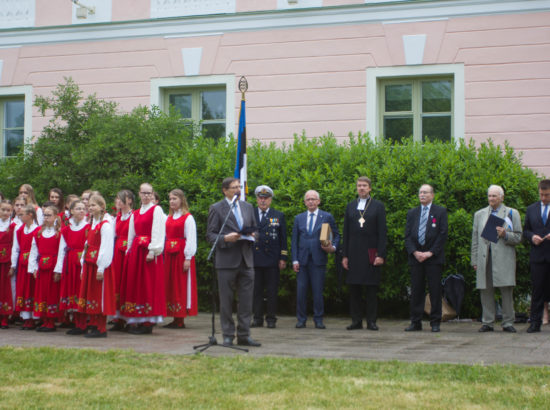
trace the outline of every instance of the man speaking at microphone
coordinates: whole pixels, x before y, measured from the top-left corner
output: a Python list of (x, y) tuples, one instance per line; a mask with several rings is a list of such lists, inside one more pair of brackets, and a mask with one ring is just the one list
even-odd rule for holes
[[(253, 252), (256, 224), (252, 205), (239, 199), (241, 188), (239, 179), (228, 177), (222, 181), (222, 191), (225, 198), (210, 206), (207, 223), (207, 241), (213, 245), (217, 236), (221, 233), (215, 252), (215, 267), (217, 271), (220, 307), (220, 319), (223, 335), (223, 345), (232, 346), (235, 335), (235, 325), (232, 315), (233, 300), (236, 291), (238, 298), (238, 305), (237, 312), (238, 324), (236, 330), (238, 344), (246, 346), (260, 346), (261, 344), (251, 338), (249, 329), (252, 315), (252, 309), (254, 282)], [(230, 213), (225, 227), (221, 230), (224, 221), (228, 213)]]

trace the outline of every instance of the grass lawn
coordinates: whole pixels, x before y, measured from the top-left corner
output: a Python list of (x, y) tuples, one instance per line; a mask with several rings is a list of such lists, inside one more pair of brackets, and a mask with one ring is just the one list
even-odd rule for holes
[(203, 408), (381, 408), (548, 408), (550, 404), (550, 367), (525, 367), (509, 365), (463, 365), (343, 360), (294, 359), (273, 357), (253, 358), (243, 355), (215, 358), (204, 355), (184, 356), (136, 353), (132, 351), (101, 351), (72, 349), (2, 347), (0, 351), (0, 408)]

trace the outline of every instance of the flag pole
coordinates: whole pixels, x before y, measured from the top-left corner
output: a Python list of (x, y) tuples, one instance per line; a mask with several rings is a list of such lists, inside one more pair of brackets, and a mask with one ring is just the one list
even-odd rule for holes
[(240, 200), (246, 200), (246, 196), (248, 193), (247, 174), (246, 133), (245, 99), (245, 94), (248, 88), (248, 83), (245, 77), (243, 75), (239, 81), (239, 89), (241, 92), (241, 102), (239, 118), (239, 126), (237, 148), (236, 168), (235, 168), (234, 177), (239, 179), (242, 187)]

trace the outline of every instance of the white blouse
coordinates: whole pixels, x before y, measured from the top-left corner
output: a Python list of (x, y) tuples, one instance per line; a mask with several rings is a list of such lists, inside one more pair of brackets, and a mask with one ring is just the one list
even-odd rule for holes
[[(142, 205), (138, 212), (142, 215), (146, 212), (153, 206), (155, 206), (153, 215), (153, 219), (151, 235), (151, 241), (147, 248), (153, 252), (155, 256), (161, 255), (164, 249), (165, 233), (165, 217), (161, 207), (160, 206), (156, 206), (152, 203), (146, 205)], [(135, 236), (134, 219), (134, 214), (132, 214), (129, 224), (128, 241), (128, 250), (130, 249)]]
[[(184, 236), (186, 240), (186, 244), (184, 250), (185, 259), (189, 260), (196, 254), (197, 247), (196, 223), (191, 213), (187, 218), (185, 222), (184, 229)], [(181, 211), (177, 211), (171, 216), (175, 220), (179, 219), (182, 215)]]
[(7, 231), (11, 223), (11, 219), (10, 218), (6, 218), (8, 219), (2, 220), (0, 218), (0, 232), (4, 232)]
[[(55, 273), (62, 273), (66, 251), (66, 247), (67, 245), (64, 239), (63, 235), (61, 235), (57, 260), (54, 270)], [(77, 232), (83, 229), (87, 224), (87, 223), (83, 218), (80, 222), (76, 223), (72, 217), (69, 221), (70, 225), (69, 226), (72, 231)]]
[[(20, 247), (18, 242), (16, 233), (18, 229), (14, 232), (14, 239), (12, 248), (11, 263), (11, 267), (15, 269), (17, 267), (19, 255), (20, 253)], [(27, 234), (33, 231), (37, 226), (39, 226), (34, 223), (30, 225), (30, 227), (26, 225), (19, 229), (24, 229), (23, 233)]]
[[(36, 238), (33, 238), (29, 257), (28, 270), (29, 273), (35, 273), (38, 269), (38, 262), (39, 254), (36, 242)], [(41, 234), (44, 238), (49, 238), (53, 237), (56, 233), (55, 228), (51, 227), (42, 227)]]

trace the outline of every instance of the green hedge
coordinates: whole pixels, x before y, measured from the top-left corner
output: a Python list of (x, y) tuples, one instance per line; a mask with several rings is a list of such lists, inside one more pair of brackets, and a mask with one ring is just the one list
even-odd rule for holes
[[(387, 209), (389, 249), (380, 295), (382, 316), (407, 316), (409, 276), (403, 242), (406, 210), (418, 204), (417, 192), (420, 184), (429, 183), (435, 187), (435, 202), (447, 207), (449, 214), (449, 238), (446, 248), (447, 261), (444, 274), (459, 273), (465, 276), (468, 285), (463, 315), (479, 315), (479, 298), (475, 288), (475, 276), (469, 264), (472, 219), (474, 211), (487, 205), (486, 190), (490, 184), (501, 184), (506, 191), (505, 203), (518, 209), (523, 216), (527, 205), (537, 200), (537, 175), (522, 166), (519, 158), (509, 146), (496, 146), (490, 142), (477, 147), (471, 142), (445, 143), (437, 142), (415, 143), (409, 140), (394, 144), (390, 142), (373, 142), (367, 135), (359, 134), (340, 144), (331, 136), (308, 139), (302, 134), (289, 146), (264, 145), (257, 142), (249, 143), (248, 151), (249, 199), (254, 204), (253, 189), (260, 184), (267, 184), (275, 190), (273, 206), (286, 214), (289, 240), (294, 216), (305, 210), (302, 198), (307, 189), (316, 189), (321, 195), (321, 208), (332, 213), (341, 230), (346, 203), (355, 198), (355, 179), (362, 174), (373, 180), (372, 195), (384, 202)], [(199, 300), (202, 309), (208, 309), (210, 302), (211, 267), (205, 262), (209, 247), (204, 238), (209, 205), (222, 198), (220, 186), (223, 178), (232, 175), (235, 163), (235, 140), (219, 141), (203, 138), (192, 138), (192, 127), (174, 112), (166, 113), (140, 106), (130, 113), (118, 114), (115, 105), (90, 96), (84, 98), (79, 88), (70, 78), (48, 97), (37, 97), (35, 104), (41, 113), (52, 115), (52, 119), (42, 132), (37, 142), (16, 158), (5, 161), (0, 165), (1, 190), (12, 199), (23, 182), (34, 186), (39, 201), (44, 201), (50, 188), (57, 186), (67, 193), (80, 193), (86, 188), (98, 189), (111, 204), (117, 191), (126, 187), (136, 192), (141, 182), (150, 181), (162, 196), (164, 209), (168, 206), (167, 193), (175, 187), (184, 188), (197, 223), (199, 242), (198, 254)], [(347, 290), (331, 257), (325, 289), (327, 313), (347, 314)], [(280, 290), (280, 311), (290, 313), (295, 311), (295, 274), (289, 266), (282, 274)], [(523, 243), (518, 249), (516, 300), (529, 293), (529, 281), (527, 247)]]
[[(435, 202), (446, 207), (449, 213), (449, 238), (446, 248), (447, 261), (444, 274), (460, 273), (466, 277), (467, 291), (463, 314), (475, 316), (479, 314), (479, 296), (475, 289), (475, 276), (469, 261), (473, 212), (487, 205), (487, 187), (492, 184), (502, 185), (506, 192), (505, 203), (518, 209), (523, 216), (527, 205), (537, 200), (537, 175), (522, 166), (519, 158), (509, 146), (496, 146), (490, 142), (477, 147), (472, 143), (447, 143), (437, 142), (415, 143), (410, 140), (397, 144), (386, 142), (374, 142), (366, 135), (360, 134), (339, 145), (331, 135), (308, 140), (304, 135), (297, 137), (291, 146), (264, 145), (257, 142), (249, 144), (247, 151), (250, 194), (249, 199), (254, 205), (253, 188), (260, 184), (268, 184), (275, 192), (273, 206), (285, 213), (288, 221), (289, 242), (294, 216), (306, 209), (301, 198), (308, 189), (316, 189), (321, 195), (321, 208), (332, 213), (342, 230), (345, 205), (355, 197), (355, 178), (361, 175), (368, 175), (373, 181), (372, 195), (386, 204), (389, 248), (380, 295), (382, 302), (381, 315), (404, 316), (408, 314), (407, 288), (410, 283), (403, 238), (407, 209), (418, 205), (417, 191), (421, 184), (430, 183), (435, 188)], [(220, 142), (204, 139), (198, 139), (180, 151), (173, 152), (160, 163), (154, 178), (156, 188), (164, 192), (176, 186), (185, 189), (198, 225), (199, 246), (198, 257), (200, 294), (206, 296), (209, 292), (211, 270), (204, 262), (209, 247), (205, 240), (206, 219), (209, 205), (222, 197), (220, 186), (222, 178), (232, 175), (235, 159), (235, 141)], [(325, 289), (327, 313), (345, 314), (348, 310), (346, 289), (331, 257)], [(295, 307), (295, 273), (288, 267), (282, 274), (279, 296), (282, 311), (293, 314)], [(528, 255), (526, 246), (521, 244), (518, 248), (518, 258), (516, 300), (529, 293)], [(208, 305), (209, 297), (201, 297), (201, 303)]]

